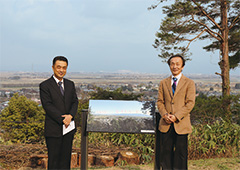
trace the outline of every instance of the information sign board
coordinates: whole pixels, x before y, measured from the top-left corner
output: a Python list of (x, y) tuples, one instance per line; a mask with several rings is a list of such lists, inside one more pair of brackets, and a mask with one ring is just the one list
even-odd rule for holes
[(89, 106), (87, 122), (87, 132), (109, 132), (130, 133), (155, 133), (155, 103), (148, 101), (137, 101), (115, 100), (89, 100)]

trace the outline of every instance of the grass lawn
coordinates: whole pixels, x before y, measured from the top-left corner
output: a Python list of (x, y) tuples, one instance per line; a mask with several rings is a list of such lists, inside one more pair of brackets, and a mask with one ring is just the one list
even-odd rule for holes
[(189, 170), (240, 170), (240, 157), (235, 157), (237, 158), (223, 158), (209, 159), (191, 160), (189, 162)]
[[(237, 158), (223, 158), (207, 159), (193, 160), (189, 160), (188, 169), (191, 170), (240, 170), (240, 157), (235, 157)], [(96, 170), (153, 170), (154, 168), (154, 164), (150, 164), (148, 165), (130, 166), (115, 167), (103, 168), (90, 167), (89, 169)]]

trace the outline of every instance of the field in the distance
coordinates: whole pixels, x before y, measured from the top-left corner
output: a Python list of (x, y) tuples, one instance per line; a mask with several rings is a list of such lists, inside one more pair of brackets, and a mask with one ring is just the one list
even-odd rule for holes
[[(130, 73), (82, 73), (70, 72), (66, 74), (66, 78), (68, 78), (75, 82), (76, 85), (83, 84), (92, 84), (96, 85), (105, 84), (118, 84), (122, 83), (131, 84), (147, 83), (152, 82), (153, 84), (157, 84), (163, 79), (169, 76), (171, 74), (164, 74)], [(34, 88), (38, 88), (39, 83), (45, 80), (50, 77), (53, 73), (41, 73), (21, 72), (0, 72), (0, 89), (19, 89), (27, 87)], [(222, 82), (220, 76), (214, 74), (210, 75), (196, 74), (186, 74), (186, 76), (192, 79), (197, 83), (199, 82), (204, 83), (209, 83), (218, 84)], [(240, 75), (232, 75), (231, 78), (231, 86), (233, 86), (237, 83), (240, 83)]]

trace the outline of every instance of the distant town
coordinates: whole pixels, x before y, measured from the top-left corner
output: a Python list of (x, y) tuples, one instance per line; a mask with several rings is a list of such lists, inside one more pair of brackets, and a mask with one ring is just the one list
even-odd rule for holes
[[(96, 91), (97, 87), (111, 91), (121, 88), (124, 93), (143, 94), (141, 101), (156, 101), (157, 99), (158, 86), (160, 81), (161, 80), (169, 76), (169, 74), (160, 74), (138, 73), (106, 73), (102, 72), (96, 73), (83, 73), (69, 72), (65, 77), (75, 82), (77, 93), (79, 99), (87, 99), (90, 97), (88, 93)], [(8, 104), (9, 100), (15, 92), (25, 96), (29, 99), (41, 104), (40, 100), (39, 91), (39, 84), (43, 81), (51, 77), (52, 73), (42, 73), (20, 72), (1, 72), (0, 77), (0, 110), (4, 109)], [(209, 96), (221, 96), (222, 94), (221, 80), (220, 76), (214, 74), (210, 75), (198, 74), (186, 74), (186, 76), (194, 80), (196, 85), (196, 90), (197, 95), (202, 94)], [(231, 94), (234, 95), (240, 94), (240, 75), (234, 75), (230, 77)]]

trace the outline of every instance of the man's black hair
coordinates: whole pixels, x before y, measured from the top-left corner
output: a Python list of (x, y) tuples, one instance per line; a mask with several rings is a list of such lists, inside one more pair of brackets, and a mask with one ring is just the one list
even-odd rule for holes
[(62, 56), (56, 56), (53, 60), (53, 66), (55, 64), (57, 60), (64, 61), (67, 63), (68, 66), (68, 61), (66, 57)]
[(183, 68), (185, 65), (185, 60), (181, 55), (177, 54), (178, 55), (174, 55), (169, 58), (167, 62), (170, 67), (170, 60), (175, 57), (180, 57), (181, 58), (183, 63), (182, 66)]

